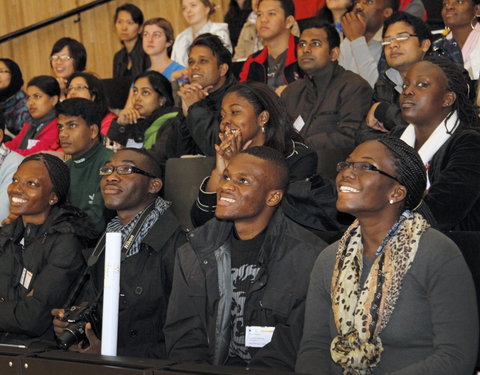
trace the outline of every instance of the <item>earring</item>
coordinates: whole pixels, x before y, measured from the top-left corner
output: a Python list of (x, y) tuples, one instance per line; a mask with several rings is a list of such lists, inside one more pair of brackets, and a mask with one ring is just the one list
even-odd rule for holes
[(394, 204), (394, 200), (392, 199), (390, 199), (389, 202), (389, 204), (392, 204), (390, 205)]
[(265, 128), (263, 124), (261, 127), (262, 133), (265, 133)]
[[(477, 18), (480, 18), (480, 14), (476, 14), (472, 19), (470, 23), (470, 25), (473, 31), (474, 28), (475, 30), (475, 26), (478, 21), (477, 20)], [(477, 21), (477, 22), (474, 23), (474, 21)]]

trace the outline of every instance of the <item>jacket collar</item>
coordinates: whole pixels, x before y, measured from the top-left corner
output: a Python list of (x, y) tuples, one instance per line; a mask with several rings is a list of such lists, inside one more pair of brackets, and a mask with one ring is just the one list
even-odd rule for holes
[(166, 243), (172, 236), (180, 227), (178, 220), (172, 212), (169, 207), (158, 219), (151, 229), (145, 237), (142, 243), (144, 243), (157, 252), (160, 252)]
[[(289, 39), (286, 59), (285, 64), (285, 66), (291, 65), (297, 61), (296, 50), (297, 40), (293, 34), (290, 34)], [(253, 58), (253, 61), (262, 64), (268, 59), (268, 48), (266, 45), (260, 52), (258, 55)]]

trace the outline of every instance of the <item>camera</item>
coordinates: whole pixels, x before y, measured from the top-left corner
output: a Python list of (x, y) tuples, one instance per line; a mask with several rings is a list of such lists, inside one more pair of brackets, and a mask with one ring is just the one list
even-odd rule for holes
[(86, 340), (85, 330), (85, 326), (87, 322), (91, 323), (93, 331), (97, 337), (99, 337), (100, 329), (100, 322), (96, 313), (96, 304), (92, 304), (88, 302), (84, 302), (77, 306), (73, 306), (69, 309), (65, 311), (65, 315), (62, 320), (69, 323), (62, 333), (57, 339), (57, 344), (59, 348), (66, 350), (72, 345)]

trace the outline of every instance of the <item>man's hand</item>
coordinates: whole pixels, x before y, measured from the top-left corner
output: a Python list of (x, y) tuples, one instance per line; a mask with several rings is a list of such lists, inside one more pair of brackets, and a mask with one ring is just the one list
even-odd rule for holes
[(9, 216), (2, 221), (1, 224), (2, 225), (6, 225), (11, 223), (17, 219), (18, 217), (17, 215), (10, 213), (9, 212)]
[(361, 13), (349, 12), (343, 16), (341, 20), (342, 22), (342, 26), (345, 37), (352, 41), (360, 37), (365, 36), (366, 32), (366, 25), (367, 27), (365, 16)]
[(65, 321), (63, 321), (63, 319), (65, 315), (65, 310), (63, 309), (52, 309), (51, 311), (51, 315), (53, 315), (53, 326), (54, 328), (55, 336), (59, 337), (63, 334), (64, 330), (68, 325), (69, 323)]
[(198, 84), (195, 83), (191, 84), (187, 84), (181, 87), (179, 91), (178, 90), (178, 95), (181, 99), (182, 103), (182, 109), (184, 116), (187, 116), (189, 107), (193, 104), (202, 100), (209, 95), (209, 90), (213, 87), (211, 86), (204, 88)]

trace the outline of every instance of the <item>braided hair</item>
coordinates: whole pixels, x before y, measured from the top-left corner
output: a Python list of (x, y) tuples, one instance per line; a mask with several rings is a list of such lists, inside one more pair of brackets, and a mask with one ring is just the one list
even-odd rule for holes
[(396, 170), (396, 175), (400, 183), (407, 188), (407, 193), (404, 204), (404, 208), (411, 210), (418, 206), (423, 196), (427, 182), (425, 167), (420, 157), (416, 151), (405, 142), (399, 138), (388, 135), (386, 135), (376, 139), (388, 149), (393, 157), (393, 163)]
[(423, 59), (439, 67), (443, 72), (447, 79), (447, 90), (456, 93), (456, 99), (452, 107), (452, 112), (448, 115), (447, 120), (456, 110), (460, 122), (460, 126), (474, 128), (479, 126), (479, 120), (477, 116), (477, 111), (474, 104), (475, 89), (473, 84), (469, 77), (468, 72), (462, 67), (446, 58), (439, 56), (429, 56)]
[(58, 200), (57, 205), (62, 206), (66, 203), (67, 197), (70, 185), (70, 178), (69, 169), (63, 161), (57, 157), (50, 154), (44, 153), (38, 153), (28, 156), (20, 163), (23, 164), (29, 161), (39, 161), (43, 163), (47, 170), (51, 181), (52, 182), (53, 190), (57, 196)]

